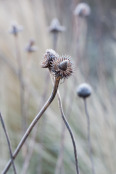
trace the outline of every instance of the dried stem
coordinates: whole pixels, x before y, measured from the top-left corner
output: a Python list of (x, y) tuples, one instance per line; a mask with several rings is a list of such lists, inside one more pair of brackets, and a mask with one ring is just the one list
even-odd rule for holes
[(88, 141), (89, 153), (92, 167), (92, 173), (95, 174), (94, 164), (92, 154), (91, 140), (90, 133), (90, 120), (89, 115), (87, 109), (87, 103), (85, 98), (84, 100), (85, 112), (87, 119), (87, 123), (88, 137)]
[(69, 124), (67, 120), (63, 111), (63, 109), (60, 95), (59, 91), (58, 90), (57, 94), (59, 106), (61, 112), (62, 118), (70, 134), (72, 140), (74, 151), (75, 161), (76, 169), (76, 173), (79, 174), (79, 169), (77, 156), (77, 152), (76, 143), (73, 133)]
[[(28, 150), (28, 154), (26, 156), (22, 170), (21, 174), (23, 174), (27, 173), (27, 171), (31, 158), (34, 148), (35, 141), (37, 133), (37, 127), (35, 127), (35, 128), (32, 135), (32, 139), (30, 144), (30, 148)], [(45, 89), (44, 89), (42, 97), (40, 103), (39, 110), (41, 107), (44, 103), (46, 99), (48, 90), (49, 80), (49, 75), (48, 77), (49, 73), (47, 73), (45, 79), (45, 83), (48, 83), (46, 84), (48, 85), (45, 84)], [(41, 130), (42, 133), (42, 135), (44, 130), (43, 127), (45, 128), (45, 120), (43, 120), (42, 125), (42, 129), (41, 127), (42, 131)], [(42, 143), (42, 138), (40, 143), (41, 145)], [(39, 161), (41, 161), (41, 157), (40, 155), (40, 160)], [(40, 162), (39, 163), (39, 165), (41, 165)], [(43, 137), (43, 135), (40, 136)]]
[[(31, 123), (24, 135), (21, 140), (15, 151), (13, 155), (13, 159), (15, 159), (22, 147), (28, 137), (31, 132), (33, 128), (41, 117), (45, 111), (49, 106), (53, 100), (57, 92), (58, 87), (60, 79), (61, 78), (55, 78), (54, 86), (53, 89), (52, 93), (47, 101), (40, 111)], [(6, 174), (11, 165), (11, 160), (10, 160), (3, 171), (2, 174)]]
[[(73, 133), (69, 124), (66, 118), (63, 110), (62, 103), (59, 91), (58, 89), (57, 94), (58, 102), (61, 114), (63, 120), (65, 124), (65, 125), (67, 128), (70, 134), (72, 140), (74, 151), (75, 161), (76, 169), (76, 173), (79, 174), (79, 169), (78, 165), (77, 152), (76, 143)], [(51, 78), (52, 79), (52, 83), (53, 83), (53, 79)]]
[(0, 118), (3, 129), (5, 134), (8, 145), (10, 155), (11, 159), (11, 163), (13, 167), (14, 174), (17, 174), (14, 162), (12, 153), (10, 141), (8, 135), (7, 131), (5, 127), (4, 121), (0, 112)]

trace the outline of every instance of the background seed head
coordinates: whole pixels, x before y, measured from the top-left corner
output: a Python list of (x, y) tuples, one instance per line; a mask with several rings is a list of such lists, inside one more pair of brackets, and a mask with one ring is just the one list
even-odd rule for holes
[(17, 36), (17, 34), (23, 30), (23, 27), (18, 25), (16, 22), (12, 22), (11, 26), (9, 30), (9, 34), (10, 33), (16, 36)]
[(50, 32), (56, 33), (65, 31), (65, 27), (60, 25), (60, 23), (58, 19), (56, 18), (54, 18), (51, 22), (51, 23), (48, 29)]
[(35, 46), (35, 42), (32, 38), (27, 45), (25, 49), (25, 51), (29, 52), (30, 53), (37, 51), (37, 47)]
[(86, 98), (90, 96), (92, 92), (92, 89), (90, 85), (86, 83), (82, 83), (84, 84), (79, 85), (77, 89), (77, 95), (82, 98)]
[(81, 17), (85, 17), (90, 15), (91, 11), (90, 6), (86, 3), (82, 2), (84, 3), (79, 3), (76, 7), (74, 11), (74, 14)]

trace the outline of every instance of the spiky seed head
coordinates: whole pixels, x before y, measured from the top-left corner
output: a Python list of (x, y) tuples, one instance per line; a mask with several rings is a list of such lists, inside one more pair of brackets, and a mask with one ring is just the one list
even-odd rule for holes
[(58, 57), (58, 58), (53, 60), (52, 65), (51, 71), (52, 71), (55, 77), (60, 77), (62, 79), (68, 78), (71, 74), (72, 75), (73, 72), (72, 63), (69, 57), (65, 56), (60, 56), (62, 57)]
[(54, 18), (51, 22), (51, 23), (48, 29), (50, 32), (56, 33), (65, 31), (65, 27), (60, 25), (59, 20), (56, 18)]
[(92, 89), (90, 85), (86, 83), (82, 83), (84, 84), (79, 85), (77, 89), (77, 95), (82, 98), (84, 99), (90, 96), (92, 92)]
[(51, 69), (53, 60), (57, 59), (58, 55), (59, 56), (55, 51), (51, 49), (47, 49), (45, 55), (44, 53), (44, 58), (41, 64), (42, 69), (43, 68), (47, 68)]
[(21, 32), (23, 29), (23, 27), (18, 25), (16, 22), (12, 22), (11, 26), (9, 30), (9, 33), (14, 34), (12, 35), (17, 36), (19, 32)]
[(35, 43), (34, 39), (31, 39), (27, 45), (25, 49), (27, 52), (31, 53), (36, 51), (37, 49), (36, 45), (35, 47)]
[(79, 3), (76, 7), (74, 11), (74, 14), (81, 17), (85, 17), (90, 15), (91, 11), (90, 6), (86, 3), (82, 2), (84, 3)]
[(68, 61), (69, 60), (65, 60), (58, 65), (60, 67), (58, 68), (64, 71), (67, 69)]

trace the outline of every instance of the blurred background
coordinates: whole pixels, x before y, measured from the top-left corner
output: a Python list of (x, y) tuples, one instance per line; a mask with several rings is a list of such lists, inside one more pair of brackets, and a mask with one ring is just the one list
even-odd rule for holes
[[(59, 88), (63, 104), (64, 111), (74, 134), (76, 141), (80, 172), (82, 174), (92, 173), (91, 164), (88, 147), (87, 134), (87, 122), (85, 113), (83, 100), (77, 96), (76, 91), (78, 85), (84, 82), (89, 83), (93, 89), (91, 97), (87, 101), (88, 110), (90, 117), (90, 125), (92, 153), (94, 165), (95, 173), (106, 174), (116, 174), (116, 109), (115, 105), (116, 93), (116, 42), (116, 0), (84, 0), (86, 1), (73, 0), (0, 0), (0, 89), (0, 111), (3, 117), (10, 140), (13, 153), (22, 136), (29, 125), (49, 96), (52, 90), (52, 84), (47, 69), (41, 69), (41, 63), (47, 48), (55, 49), (59, 55), (70, 55), (74, 66), (74, 73), (69, 79), (61, 82)], [(22, 149), (16, 158), (15, 163), (17, 173), (26, 174), (54, 174), (65, 174), (76, 173), (74, 156), (72, 143), (68, 131), (64, 129), (63, 123), (59, 109), (57, 98), (55, 99), (33, 130)], [(2, 171), (10, 158), (8, 147), (4, 133), (0, 123), (0, 171)], [(75, 11), (77, 5), (82, 2), (88, 3), (91, 12), (84, 16), (79, 11)], [(63, 30), (56, 35), (49, 26), (54, 18), (58, 19)], [(13, 26), (19, 27), (19, 33), (14, 35), (12, 30)], [(33, 49), (29, 52), (29, 43), (32, 43)], [(12, 165), (8, 173), (13, 173)], [(61, 149), (63, 149), (61, 154)]]

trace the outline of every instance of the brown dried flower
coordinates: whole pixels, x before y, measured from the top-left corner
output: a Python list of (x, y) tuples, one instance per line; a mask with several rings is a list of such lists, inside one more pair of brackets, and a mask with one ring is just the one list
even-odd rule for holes
[(58, 77), (58, 75), (61, 79), (65, 78), (64, 79), (69, 77), (73, 72), (72, 63), (70, 59), (70, 57), (66, 56), (60, 56), (62, 57), (59, 56), (58, 58), (53, 60), (51, 69), (52, 73), (56, 76), (54, 77)]
[(59, 56), (55, 51), (51, 49), (47, 49), (45, 54), (44, 55), (44, 59), (42, 63), (41, 64), (42, 69), (43, 68), (47, 68), (51, 69), (53, 60), (57, 59), (58, 55)]

